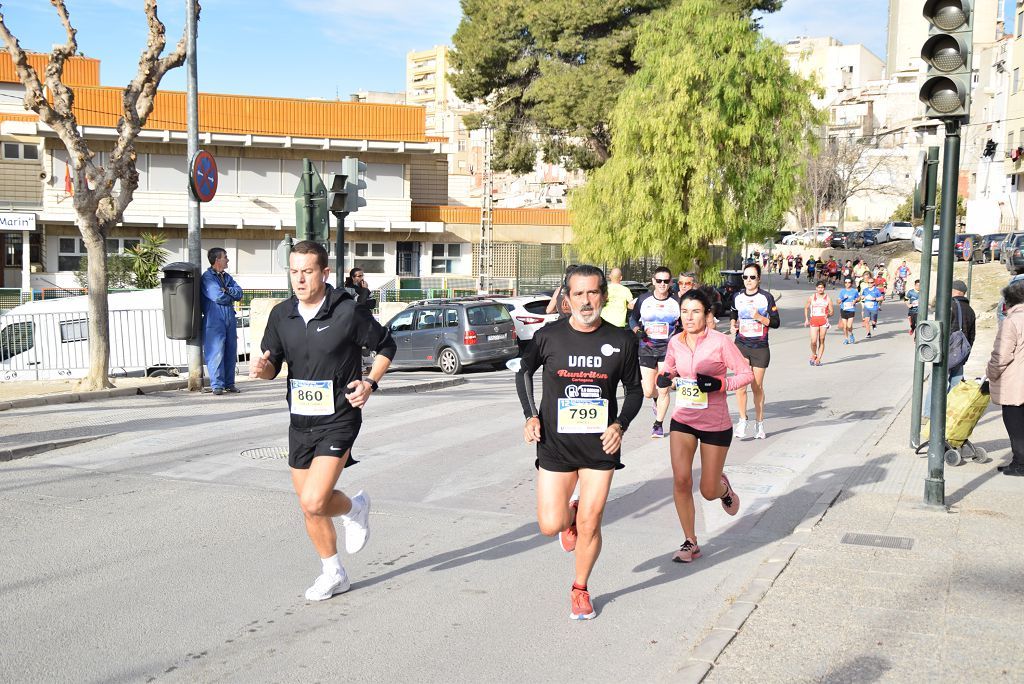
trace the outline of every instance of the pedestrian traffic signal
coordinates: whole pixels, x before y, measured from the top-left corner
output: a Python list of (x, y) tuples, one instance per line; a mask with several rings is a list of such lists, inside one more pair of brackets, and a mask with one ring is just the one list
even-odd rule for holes
[(342, 161), (342, 173), (346, 178), (347, 187), (345, 201), (345, 211), (349, 213), (358, 211), (359, 207), (366, 206), (366, 202), (363, 193), (367, 186), (365, 179), (366, 169), (366, 164), (353, 157), (345, 157)]
[(942, 359), (942, 347), (941, 343), (942, 335), (941, 321), (919, 321), (916, 328), (916, 349), (919, 360), (926, 363), (940, 363)]
[(348, 177), (344, 173), (338, 173), (333, 175), (329, 192), (329, 209), (337, 218), (340, 214), (347, 213), (347, 205)]
[(928, 0), (924, 3), (923, 14), (929, 25), (929, 36), (922, 48), (921, 58), (928, 66), (926, 79), (920, 90), (919, 97), (926, 107), (925, 116), (930, 118), (966, 120), (969, 116), (972, 76), (973, 14), (971, 0)]

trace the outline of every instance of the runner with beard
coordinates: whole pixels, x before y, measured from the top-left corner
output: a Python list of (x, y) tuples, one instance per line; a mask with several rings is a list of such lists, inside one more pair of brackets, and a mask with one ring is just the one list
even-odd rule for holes
[[(608, 292), (604, 272), (590, 265), (577, 266), (566, 278), (567, 295), (571, 311), (569, 318), (551, 323), (537, 332), (525, 350), (516, 379), (517, 392), (527, 420), (524, 429), (525, 442), (537, 444), (537, 515), (541, 533), (550, 536), (558, 535), (563, 551), (575, 553), (575, 575), (570, 598), (570, 620), (587, 620), (596, 617), (587, 584), (602, 547), (601, 523), (614, 471), (622, 467), (620, 449), (623, 434), (643, 403), (636, 336), (602, 321), (600, 313)], [(543, 366), (543, 395), (539, 408), (534, 401), (533, 374)], [(626, 394), (620, 411), (615, 395), (620, 383)], [(579, 497), (572, 497), (578, 484)]]

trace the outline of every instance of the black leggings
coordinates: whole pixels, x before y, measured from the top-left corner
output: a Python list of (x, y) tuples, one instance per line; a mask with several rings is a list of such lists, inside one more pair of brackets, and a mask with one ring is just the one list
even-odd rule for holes
[(1012, 464), (1019, 466), (1024, 467), (1024, 405), (1002, 405), (1002, 411), (1003, 421), (1008, 433), (1012, 454)]

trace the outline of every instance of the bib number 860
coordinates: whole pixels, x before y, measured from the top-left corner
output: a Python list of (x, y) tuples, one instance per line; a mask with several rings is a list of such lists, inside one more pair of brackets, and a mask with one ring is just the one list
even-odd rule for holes
[(322, 390), (305, 390), (299, 389), (297, 392), (297, 398), (303, 402), (318, 402), (322, 401), (324, 396)]

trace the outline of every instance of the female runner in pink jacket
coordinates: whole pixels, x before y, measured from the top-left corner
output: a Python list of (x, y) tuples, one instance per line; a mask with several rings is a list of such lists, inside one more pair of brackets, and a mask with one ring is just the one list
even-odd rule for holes
[(672, 558), (677, 562), (689, 563), (701, 555), (696, 536), (692, 470), (694, 457), (699, 443), (702, 467), (700, 489), (702, 496), (709, 501), (719, 498), (727, 514), (735, 515), (739, 508), (739, 499), (723, 470), (733, 432), (725, 392), (750, 384), (754, 378), (750, 364), (737, 348), (732, 338), (707, 326), (707, 313), (712, 308), (706, 294), (692, 289), (680, 298), (680, 315), (683, 331), (670, 339), (663, 373), (657, 378), (660, 387), (675, 386), (676, 402), (671, 422), (670, 449), (674, 483), (673, 497), (686, 540)]

